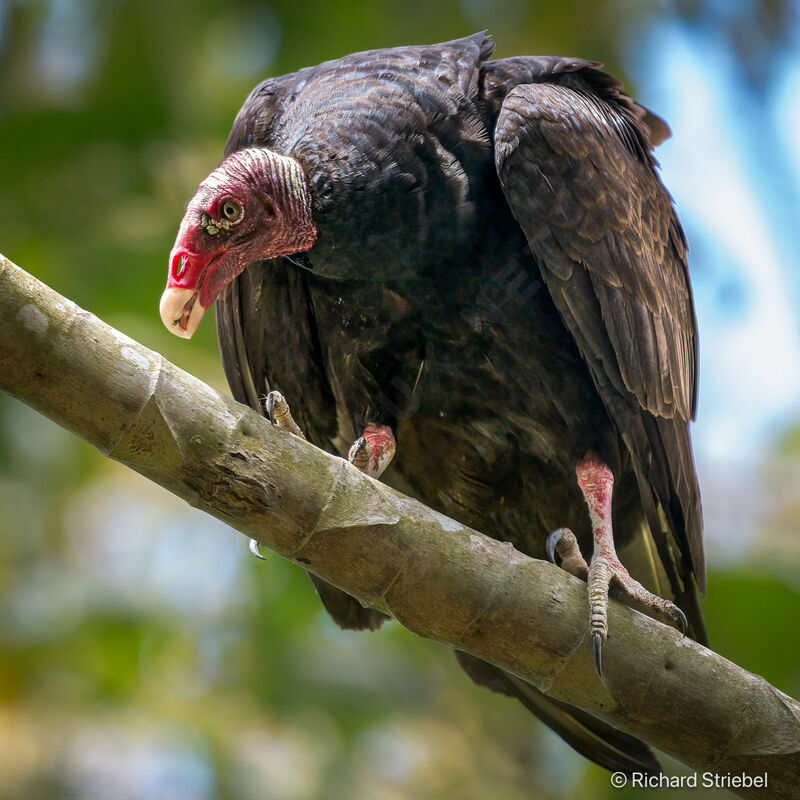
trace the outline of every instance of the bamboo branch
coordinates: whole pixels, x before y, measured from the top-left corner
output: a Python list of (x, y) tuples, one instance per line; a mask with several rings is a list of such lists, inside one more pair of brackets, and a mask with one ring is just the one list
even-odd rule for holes
[[(126, 465), (226, 523), (395, 619), (413, 632), (473, 654), (533, 683), (548, 695), (584, 709), (673, 756), (700, 772), (714, 773), (744, 798), (796, 798), (800, 796), (800, 704), (756, 676), (656, 621), (617, 603), (610, 604), (610, 637), (604, 650), (604, 680), (595, 675), (588, 643), (586, 586), (555, 566), (523, 556), (510, 545), (490, 539), (365, 476), (346, 463), (281, 430), (97, 319), (0, 256), (0, 387), (94, 445), (102, 453)], [(729, 784), (745, 775), (762, 780), (766, 773), (768, 787), (738, 788)]]

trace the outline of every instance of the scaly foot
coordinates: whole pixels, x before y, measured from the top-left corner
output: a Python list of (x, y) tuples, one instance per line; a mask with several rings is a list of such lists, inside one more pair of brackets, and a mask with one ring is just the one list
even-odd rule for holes
[(284, 397), (278, 391), (271, 391), (267, 396), (266, 407), (270, 422), (280, 428), (286, 430), (303, 439), (307, 439), (304, 434), (293, 418), (288, 404)]
[[(378, 478), (388, 466), (395, 453), (395, 440), (390, 426), (369, 423), (364, 429), (361, 435), (351, 447), (348, 454), (348, 460), (361, 471), (374, 478)], [(278, 391), (272, 391), (267, 395), (266, 408), (271, 422), (278, 427), (304, 439), (305, 435), (293, 418), (287, 401)], [(250, 552), (259, 559), (264, 559), (260, 552), (258, 541), (251, 539), (249, 545)]]
[(557, 552), (561, 560), (561, 566), (575, 576), (586, 580), (590, 611), (590, 626), (592, 634), (595, 666), (598, 674), (602, 676), (602, 647), (608, 636), (608, 605), (609, 589), (612, 596), (624, 596), (640, 606), (651, 611), (686, 632), (687, 624), (685, 615), (673, 602), (653, 594), (632, 577), (618, 559), (615, 550), (611, 517), (611, 503), (614, 479), (611, 471), (595, 452), (590, 452), (576, 465), (578, 483), (589, 508), (594, 540), (594, 550), (591, 562), (588, 567), (580, 552), (576, 538), (569, 529), (562, 528), (549, 535), (546, 545), (548, 555), (553, 563)]

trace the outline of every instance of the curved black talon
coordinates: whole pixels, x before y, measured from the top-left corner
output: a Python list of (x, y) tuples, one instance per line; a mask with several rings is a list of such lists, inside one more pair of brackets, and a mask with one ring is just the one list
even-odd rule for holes
[(676, 613), (678, 618), (679, 628), (683, 636), (686, 636), (688, 629), (688, 622), (686, 617), (683, 611), (675, 604), (674, 609)]
[(557, 565), (555, 554), (555, 549), (562, 536), (562, 529), (557, 529), (557, 530), (548, 535), (546, 542), (546, 551), (549, 559), (552, 563)]
[(252, 555), (261, 560), (266, 560), (264, 556), (260, 553), (259, 546), (259, 542), (256, 540), (251, 538), (249, 544), (249, 549)]
[[(275, 392), (270, 391), (267, 396), (266, 401), (266, 410), (271, 424), (276, 425), (274, 413), (274, 398)], [(259, 557), (264, 558), (260, 554)], [(252, 552), (252, 546), (251, 549)]]
[(598, 676), (602, 678), (602, 650), (603, 638), (601, 633), (595, 632), (593, 635), (593, 641), (594, 663)]

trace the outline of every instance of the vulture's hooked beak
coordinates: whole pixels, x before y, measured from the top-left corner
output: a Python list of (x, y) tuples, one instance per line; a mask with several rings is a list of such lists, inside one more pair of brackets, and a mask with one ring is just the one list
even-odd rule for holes
[(169, 331), (180, 337), (189, 339), (197, 329), (206, 309), (199, 300), (199, 295), (208, 270), (222, 255), (222, 251), (210, 257), (196, 255), (176, 246), (171, 253), (167, 286), (162, 295), (159, 306), (161, 319)]
[(161, 319), (169, 331), (178, 336), (189, 340), (199, 325), (205, 310), (197, 301), (197, 292), (190, 289), (181, 289), (177, 287), (169, 287), (164, 290), (161, 298), (159, 308)]

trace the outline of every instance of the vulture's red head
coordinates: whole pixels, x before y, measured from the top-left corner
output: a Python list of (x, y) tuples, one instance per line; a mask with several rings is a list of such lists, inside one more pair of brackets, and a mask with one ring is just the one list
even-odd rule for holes
[(222, 290), (252, 262), (305, 251), (316, 242), (317, 231), (311, 215), (311, 204), (305, 177), (297, 160), (260, 148), (250, 148), (233, 153), (201, 183), (189, 204), (170, 256), (167, 286), (161, 298), (160, 313), (165, 326), (178, 336), (190, 338), (199, 325), (202, 315), (214, 302)]

